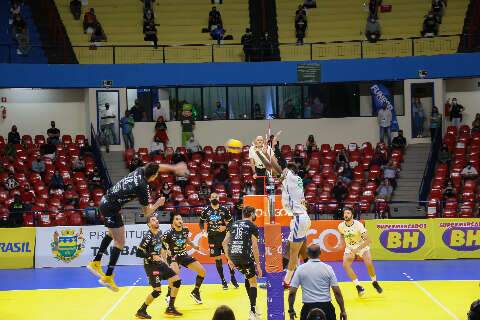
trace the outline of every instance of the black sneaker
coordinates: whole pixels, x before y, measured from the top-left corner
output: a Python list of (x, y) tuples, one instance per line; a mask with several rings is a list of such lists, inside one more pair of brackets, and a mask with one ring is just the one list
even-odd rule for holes
[(356, 287), (359, 297), (363, 296), (365, 294), (365, 290), (362, 286), (358, 285)]
[(149, 319), (153, 318), (151, 316), (147, 314), (146, 310), (138, 310), (135, 316), (140, 319)]
[(228, 290), (228, 285), (225, 279), (222, 279), (222, 289), (224, 290)]
[(231, 280), (231, 282), (235, 289), (238, 289), (239, 287), (239, 285), (235, 277), (232, 277)]
[(165, 312), (166, 315), (178, 316), (182, 316), (183, 314), (177, 310), (176, 309), (174, 306), (171, 306), (167, 307), (167, 308)]
[(373, 281), (372, 284), (373, 286), (380, 295), (383, 291), (383, 290), (380, 285), (379, 285), (377, 281)]
[(200, 293), (198, 289), (194, 289), (191, 293), (190, 295), (194, 301), (198, 304), (202, 304), (203, 303), (201, 298)]

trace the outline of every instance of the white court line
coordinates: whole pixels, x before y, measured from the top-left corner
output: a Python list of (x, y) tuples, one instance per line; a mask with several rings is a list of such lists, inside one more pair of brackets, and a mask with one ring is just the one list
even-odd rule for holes
[(410, 276), (406, 273), (402, 274), (409, 280), (435, 303), (448, 314), (450, 315), (452, 319), (459, 320), (460, 320), (458, 317), (443, 304), (437, 299), (426, 289), (422, 286)]
[(115, 304), (111, 306), (111, 307), (103, 316), (100, 320), (105, 320), (118, 306), (127, 296), (132, 290), (140, 280), (142, 278), (138, 278), (133, 284), (133, 285), (129, 287), (129, 288), (119, 299)]

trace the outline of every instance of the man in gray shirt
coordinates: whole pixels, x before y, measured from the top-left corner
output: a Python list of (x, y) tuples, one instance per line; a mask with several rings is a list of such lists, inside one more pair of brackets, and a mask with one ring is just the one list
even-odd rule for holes
[(298, 288), (302, 286), (302, 299), (303, 305), (300, 320), (306, 320), (308, 314), (312, 309), (317, 308), (324, 311), (327, 320), (336, 320), (335, 309), (331, 301), (330, 287), (333, 291), (337, 302), (341, 311), (340, 316), (340, 320), (347, 320), (343, 297), (334, 272), (332, 267), (320, 261), (319, 257), (321, 252), (320, 247), (316, 244), (311, 244), (307, 250), (309, 258), (308, 262), (298, 267), (292, 280), (290, 286), (289, 296), (288, 298), (290, 319), (294, 319), (296, 316), (294, 309), (295, 296)]

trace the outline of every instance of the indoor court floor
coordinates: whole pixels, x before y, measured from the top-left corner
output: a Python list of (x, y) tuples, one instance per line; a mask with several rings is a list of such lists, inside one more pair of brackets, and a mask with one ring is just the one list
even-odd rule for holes
[[(377, 276), (385, 292), (379, 296), (370, 284), (365, 267), (358, 261), (354, 266), (368, 293), (362, 298), (358, 298), (353, 284), (348, 281), (340, 262), (329, 262), (333, 267), (339, 279), (349, 320), (376, 319), (402, 320), (449, 319), (466, 319), (466, 314), (472, 301), (480, 298), (480, 260), (458, 260), (400, 261), (376, 261)], [(148, 285), (142, 266), (126, 266), (117, 268), (116, 282), (123, 287), (117, 294), (98, 286), (96, 279), (84, 268), (59, 268), (8, 270), (0, 270), (0, 319), (46, 319), (50, 320), (69, 319), (115, 319), (119, 320), (135, 319), (134, 315), (151, 289)], [(249, 303), (243, 284), (236, 290), (231, 287), (227, 291), (221, 290), (217, 273), (214, 265), (206, 265), (207, 276), (201, 290), (204, 305), (196, 305), (189, 296), (196, 276), (188, 270), (182, 270), (182, 285), (176, 304), (178, 310), (185, 314), (179, 319), (192, 320), (210, 320), (216, 307), (222, 304), (228, 305), (234, 310), (238, 320), (248, 320)], [(167, 286), (162, 286), (163, 293), (147, 310), (154, 319), (169, 318), (163, 314), (166, 307), (164, 299)], [(260, 310), (263, 314), (262, 319), (266, 319), (266, 291), (260, 289), (258, 298)], [(298, 293), (296, 307), (298, 316), (301, 306), (301, 292)], [(229, 277), (226, 271), (227, 281)]]

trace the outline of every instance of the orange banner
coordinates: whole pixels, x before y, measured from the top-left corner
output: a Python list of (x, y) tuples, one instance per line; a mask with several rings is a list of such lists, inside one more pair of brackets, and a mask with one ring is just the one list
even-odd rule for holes
[[(257, 215), (256, 224), (259, 227), (264, 227), (265, 221), (269, 221), (268, 212), (268, 206), (267, 197), (262, 195), (253, 195), (249, 196), (245, 196), (243, 206), (251, 206), (256, 208), (256, 217)], [(275, 195), (275, 222), (283, 226), (289, 226), (290, 224), (291, 218), (283, 208), (280, 195)]]
[(192, 242), (200, 247), (200, 252), (192, 248), (189, 250), (189, 254), (196, 258), (200, 263), (215, 263), (214, 259), (210, 258), (209, 249), (208, 238), (206, 233), (201, 233), (200, 228), (198, 223), (185, 223), (184, 225), (188, 228), (191, 234), (190, 239)]
[(265, 224), (264, 228), (265, 242), (265, 271), (271, 273), (275, 273), (282, 272), (283, 268), (282, 263), (282, 227), (278, 224)]

